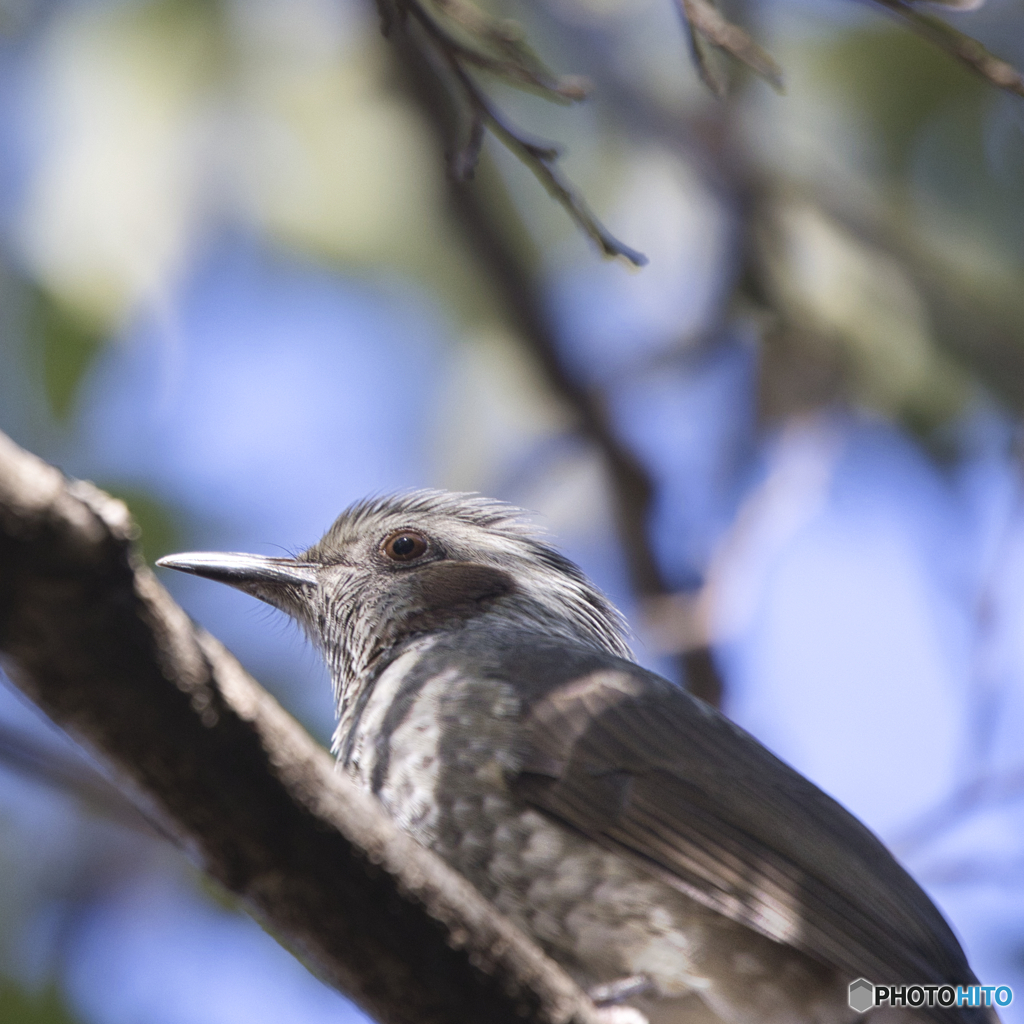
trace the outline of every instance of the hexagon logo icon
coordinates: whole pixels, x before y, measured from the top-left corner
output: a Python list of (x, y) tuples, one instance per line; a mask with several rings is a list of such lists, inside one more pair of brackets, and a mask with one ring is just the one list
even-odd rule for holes
[(859, 1013), (863, 1013), (872, 1008), (874, 1001), (874, 984), (863, 978), (859, 978), (850, 984), (848, 1000), (850, 1007)]

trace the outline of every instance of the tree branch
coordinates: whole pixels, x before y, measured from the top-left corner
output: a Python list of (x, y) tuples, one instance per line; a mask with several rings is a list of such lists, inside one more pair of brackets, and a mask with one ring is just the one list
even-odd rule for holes
[(710, 67), (703, 52), (703, 41), (725, 52), (749, 68), (780, 92), (784, 89), (782, 70), (774, 59), (754, 41), (744, 29), (726, 19), (711, 0), (675, 0), (687, 34), (693, 59), (699, 76), (720, 99), (725, 96), (727, 84), (719, 80)]
[[(667, 593), (667, 585), (652, 549), (648, 528), (655, 486), (646, 468), (618, 435), (600, 394), (576, 381), (562, 362), (557, 339), (539, 288), (501, 215), (477, 182), (472, 185), (452, 179), (449, 191), (454, 219), (477, 259), (477, 264), (492, 285), (516, 335), (536, 361), (551, 389), (575, 412), (578, 432), (601, 452), (608, 475), (616, 523), (634, 591), (642, 597)], [(459, 131), (459, 112), (435, 65), (407, 36), (396, 40), (397, 68), (410, 101), (419, 107), (443, 150), (454, 150)], [(709, 649), (694, 649), (683, 654), (683, 668), (690, 691), (717, 706), (723, 689)]]
[(133, 782), (172, 835), (317, 973), (385, 1024), (522, 1024), (598, 1024), (593, 1006), (565, 974), (501, 916), (466, 881), (392, 825), (372, 798), (335, 771), (332, 760), (243, 670), (219, 642), (192, 624), (139, 559), (131, 544), (136, 531), (124, 506), (90, 484), (71, 481), (0, 433), (0, 653), (9, 676), (58, 723), (102, 752)]
[(44, 741), (34, 735), (0, 722), (0, 764), (9, 771), (65, 794), (69, 794), (106, 819), (155, 838), (173, 839), (174, 837), (161, 831), (159, 824), (146, 817), (83, 753), (66, 749), (51, 741)]
[(906, 0), (873, 0), (877, 4), (902, 21), (916, 34), (940, 49), (998, 88), (1024, 97), (1024, 75), (1009, 63), (993, 55), (977, 40), (957, 30), (936, 15), (920, 11), (911, 3)]
[[(607, 257), (621, 258), (637, 267), (647, 264), (647, 258), (612, 235), (599, 221), (580, 194), (569, 183), (558, 167), (559, 149), (551, 143), (532, 139), (507, 121), (467, 69), (478, 68), (500, 76), (513, 85), (532, 87), (551, 99), (566, 101), (581, 100), (587, 93), (582, 81), (575, 78), (554, 78), (536, 62), (527, 58), (525, 48), (513, 45), (513, 36), (508, 35), (500, 59), (463, 44), (442, 26), (419, 0), (378, 0), (384, 34), (401, 40), (401, 48), (407, 53), (415, 51), (417, 59), (445, 69), (448, 86), (469, 111), (469, 143), (452, 150), (449, 157), (452, 174), (461, 181), (472, 177), (487, 129), (521, 160), (550, 194)], [(484, 22), (478, 11), (475, 20), (466, 13), (470, 5), (444, 0), (441, 7), (458, 15), (460, 23), (482, 33)], [(492, 27), (483, 36), (491, 41), (500, 34)], [(420, 31), (411, 30), (414, 22)]]

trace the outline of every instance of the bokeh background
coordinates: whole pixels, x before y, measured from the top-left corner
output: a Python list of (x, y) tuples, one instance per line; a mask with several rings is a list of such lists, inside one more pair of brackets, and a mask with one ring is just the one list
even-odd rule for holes
[[(868, 5), (845, 0), (763, 0), (729, 8), (785, 69), (786, 94), (733, 69), (729, 99), (715, 100), (697, 78), (672, 0), (516, 0), (487, 10), (516, 20), (550, 67), (587, 76), (595, 86), (588, 103), (562, 107), (480, 76), (481, 85), (515, 125), (564, 145), (563, 169), (612, 232), (651, 258), (643, 271), (602, 259), (518, 160), (489, 138), (474, 182), (459, 188), (445, 177), (452, 124), (423, 75), (382, 38), (370, 0), (5, 0), (0, 6), (0, 429), (74, 476), (89, 478), (130, 503), (148, 560), (178, 549), (294, 551), (314, 541), (346, 504), (369, 493), (422, 486), (479, 491), (523, 505), (629, 614), (639, 660), (691, 685), (875, 828), (946, 912), (983, 982), (1016, 987), (1006, 1024), (1024, 1019), (1024, 98), (1000, 92)], [(362, 1020), (173, 851), (92, 786), (84, 755), (5, 683), (0, 688), (0, 1020), (7, 1024), (315, 1024)], [(325, 672), (292, 626), (230, 589), (165, 573), (165, 585), (321, 740), (329, 738), (333, 716)], [(1020, 67), (1024, 62), (1024, 2), (995, 0), (947, 19)]]

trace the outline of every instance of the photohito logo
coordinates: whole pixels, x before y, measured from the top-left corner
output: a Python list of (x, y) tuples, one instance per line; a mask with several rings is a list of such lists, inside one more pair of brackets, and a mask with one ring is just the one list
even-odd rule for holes
[(977, 985), (961, 986), (926, 984), (896, 985), (875, 985), (863, 977), (850, 983), (848, 999), (850, 1007), (860, 1013), (884, 1005), (908, 1007), (936, 1006), (947, 1007), (974, 1007), (1009, 1006), (1013, 1000), (1013, 991), (1009, 985), (987, 986)]

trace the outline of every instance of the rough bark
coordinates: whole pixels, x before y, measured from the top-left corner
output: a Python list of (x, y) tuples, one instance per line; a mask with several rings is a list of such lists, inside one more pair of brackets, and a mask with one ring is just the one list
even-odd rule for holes
[(9, 675), (50, 717), (103, 755), (124, 775), (165, 829), (319, 975), (386, 1024), (458, 1024), (536, 1021), (540, 1024), (596, 1024), (599, 1014), (566, 974), (487, 904), (467, 882), (393, 826), (372, 799), (334, 771), (332, 759), (242, 668), (219, 642), (192, 624), (137, 556), (131, 544), (135, 530), (126, 507), (89, 484), (71, 481), (0, 433), (0, 656)]

